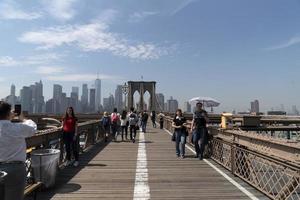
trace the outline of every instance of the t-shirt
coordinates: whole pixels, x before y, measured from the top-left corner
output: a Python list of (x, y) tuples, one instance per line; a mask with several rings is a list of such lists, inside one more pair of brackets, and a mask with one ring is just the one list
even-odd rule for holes
[[(176, 126), (182, 126), (185, 122), (186, 124), (186, 118), (185, 117), (181, 117), (177, 116), (173, 119), (173, 123), (174, 122)], [(187, 128), (185, 127), (181, 127), (183, 128), (175, 128), (175, 131), (183, 131)]]
[(129, 116), (129, 124), (130, 126), (134, 126), (137, 125), (138, 122), (138, 118), (136, 114), (134, 113), (130, 113)]
[(75, 127), (77, 120), (77, 118), (69, 117), (65, 118), (63, 120), (64, 123), (63, 126), (63, 131), (66, 132), (75, 132)]
[(145, 122), (147, 122), (148, 118), (148, 114), (147, 113), (143, 113), (142, 117), (142, 121)]
[(202, 128), (206, 127), (206, 122), (207, 124), (205, 117), (207, 117), (208, 116), (206, 111), (204, 110), (200, 110), (202, 111), (195, 111), (193, 116), (194, 122), (196, 129)]

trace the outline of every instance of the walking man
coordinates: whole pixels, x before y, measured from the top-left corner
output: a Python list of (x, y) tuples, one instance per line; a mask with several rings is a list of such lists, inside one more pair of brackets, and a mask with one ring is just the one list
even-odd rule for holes
[(136, 135), (138, 122), (138, 117), (136, 113), (134, 113), (134, 108), (132, 107), (130, 112), (129, 115), (129, 125), (130, 135), (130, 139), (131, 139), (134, 144), (135, 142)]
[(147, 111), (145, 111), (142, 113), (141, 120), (142, 132), (146, 133), (146, 129), (147, 123), (149, 117), (147, 113)]
[(191, 125), (193, 133), (193, 138), (196, 154), (196, 158), (200, 158), (198, 159), (201, 160), (203, 159), (203, 154), (205, 145), (205, 141), (207, 137), (207, 123), (209, 120), (207, 112), (203, 109), (203, 104), (200, 102), (199, 101), (196, 105), (196, 109), (193, 115), (192, 125)]

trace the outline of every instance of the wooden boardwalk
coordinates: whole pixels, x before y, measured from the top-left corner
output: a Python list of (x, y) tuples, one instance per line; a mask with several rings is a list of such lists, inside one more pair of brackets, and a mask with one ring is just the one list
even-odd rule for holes
[[(192, 152), (186, 149), (186, 154), (187, 158), (183, 159), (178, 158), (175, 154), (175, 146), (170, 140), (170, 136), (166, 131), (150, 128), (145, 135), (145, 140), (148, 170), (147, 183), (150, 189), (150, 198), (162, 200), (169, 199), (176, 199), (180, 200), (187, 199), (215, 199), (233, 199), (237, 200), (251, 199), (204, 161), (200, 161), (194, 158)], [(98, 144), (89, 151), (80, 156), (80, 168), (69, 167), (60, 171), (57, 178), (56, 188), (42, 192), (38, 196), (38, 200), (58, 200), (81, 199), (85, 200), (106, 199), (134, 199), (138, 148), (140, 144), (138, 140), (135, 144), (128, 142), (113, 142), (106, 144)], [(268, 199), (262, 194), (249, 186), (237, 178), (230, 175), (231, 174), (217, 165), (217, 164), (210, 160), (210, 162), (227, 174), (254, 195), (258, 199)]]

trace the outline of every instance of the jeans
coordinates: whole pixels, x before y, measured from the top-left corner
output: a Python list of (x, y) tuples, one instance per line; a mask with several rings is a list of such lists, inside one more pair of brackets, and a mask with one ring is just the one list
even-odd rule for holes
[(131, 140), (135, 139), (137, 130), (136, 129), (136, 125), (130, 125), (130, 138)]
[(141, 125), (142, 131), (143, 132), (145, 133), (146, 131), (147, 121), (141, 121)]
[(207, 135), (207, 130), (204, 126), (203, 128), (200, 128), (196, 130), (194, 130), (193, 136), (193, 140), (195, 148), (196, 153), (199, 158), (203, 158), (203, 155), (205, 146), (205, 142)]
[(153, 128), (156, 128), (156, 124), (155, 119), (152, 119)]
[(111, 126), (112, 132), (112, 136), (115, 137), (116, 140), (118, 133), (118, 125), (113, 123)]
[(3, 185), (4, 187), (4, 193), (5, 197), (4, 200), (23, 200), (24, 192), (26, 181), (26, 169), (25, 164), (1, 164), (0, 167), (0, 171), (3, 171), (7, 173), (7, 175), (4, 179)]
[(74, 142), (74, 137), (75, 133), (73, 132), (63, 132), (63, 141), (65, 145), (66, 154), (66, 158), (69, 162), (71, 159), (71, 149), (73, 152), (73, 156), (74, 154), (75, 161), (78, 161), (79, 157), (79, 139), (78, 135), (76, 139)]
[(175, 131), (176, 137), (176, 153), (179, 157), (179, 155), (184, 156), (185, 154), (185, 150), (186, 136), (184, 132), (182, 131)]
[(122, 135), (122, 140), (124, 139), (124, 135), (125, 133), (125, 137), (127, 140), (128, 131), (128, 127), (126, 126), (121, 126), (122, 133), (121, 131)]

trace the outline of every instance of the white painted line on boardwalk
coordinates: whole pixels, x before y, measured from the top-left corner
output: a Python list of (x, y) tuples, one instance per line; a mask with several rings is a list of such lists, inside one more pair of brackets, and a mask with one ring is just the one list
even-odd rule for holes
[(148, 182), (148, 177), (147, 158), (146, 151), (145, 136), (143, 132), (140, 132), (139, 135), (139, 143), (137, 160), (136, 173), (135, 180), (134, 195), (133, 200), (149, 200), (150, 198), (150, 188)]
[[(209, 161), (205, 159), (203, 159), (208, 165), (214, 169), (226, 179), (235, 186), (246, 195), (252, 200), (260, 200), (256, 197), (250, 192), (234, 180), (226, 174), (219, 169), (213, 164)], [(189, 150), (195, 154), (197, 153), (189, 146), (186, 146)], [(164, 129), (168, 134), (172, 135), (172, 133), (166, 129), (164, 127)]]

